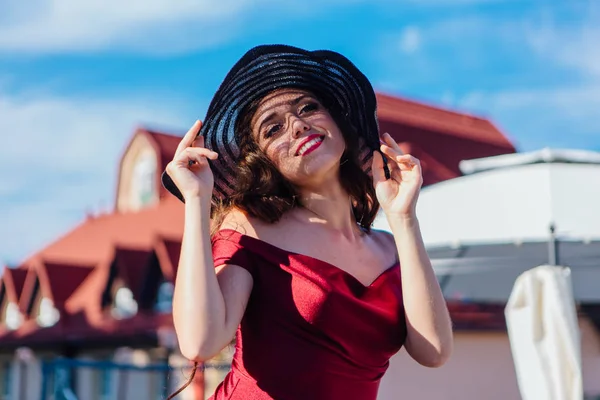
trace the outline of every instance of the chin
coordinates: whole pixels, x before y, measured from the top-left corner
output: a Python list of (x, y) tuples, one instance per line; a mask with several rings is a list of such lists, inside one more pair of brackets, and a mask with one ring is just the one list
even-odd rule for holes
[(325, 182), (330, 181), (331, 177), (338, 177), (340, 163), (339, 158), (328, 157), (324, 157), (319, 159), (311, 160), (303, 165), (298, 166), (298, 169), (284, 174), (286, 178), (295, 185), (301, 186), (309, 184), (313, 184), (317, 181), (321, 181)]

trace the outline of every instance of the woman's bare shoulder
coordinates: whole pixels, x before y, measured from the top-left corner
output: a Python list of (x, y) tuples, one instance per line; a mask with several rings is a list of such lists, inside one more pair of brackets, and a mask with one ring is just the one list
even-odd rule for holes
[(241, 210), (237, 209), (234, 209), (227, 212), (218, 230), (223, 230), (225, 229), (234, 230), (244, 235), (270, 242), (277, 243), (282, 236), (282, 234), (290, 230), (290, 225), (283, 219), (275, 223), (269, 223), (261, 220), (255, 217), (250, 216)]
[(223, 220), (217, 230), (233, 230), (245, 235), (255, 237), (257, 236), (255, 227), (256, 223), (255, 219), (249, 216), (241, 210), (237, 209), (230, 210), (224, 215)]
[(395, 240), (393, 234), (387, 231), (382, 230), (372, 229), (371, 233), (373, 240), (377, 243), (386, 251), (396, 251), (396, 245)]

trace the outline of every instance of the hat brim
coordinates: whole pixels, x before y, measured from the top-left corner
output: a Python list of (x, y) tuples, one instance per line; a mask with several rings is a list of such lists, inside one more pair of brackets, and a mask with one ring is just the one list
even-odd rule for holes
[[(358, 151), (363, 156), (361, 161), (366, 171), (373, 151), (379, 148), (379, 130), (376, 112), (376, 96), (368, 79), (350, 60), (336, 52), (325, 50), (309, 51), (286, 45), (263, 45), (252, 48), (232, 67), (212, 99), (199, 134), (205, 138), (205, 146), (219, 154), (218, 160), (208, 160), (215, 179), (213, 197), (220, 198), (226, 197), (233, 191), (235, 178), (234, 174), (235, 166), (239, 153), (239, 138), (234, 130), (241, 112), (250, 104), (261, 99), (272, 91), (285, 88), (292, 88), (310, 91), (317, 96), (325, 95), (332, 100), (340, 116), (353, 126), (360, 138), (362, 148)], [(164, 187), (183, 202), (183, 196), (165, 170), (161, 178)]]

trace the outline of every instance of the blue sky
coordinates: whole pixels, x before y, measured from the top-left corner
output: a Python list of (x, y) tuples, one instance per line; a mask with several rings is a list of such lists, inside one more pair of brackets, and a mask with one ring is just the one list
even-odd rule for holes
[(521, 151), (550, 147), (600, 150), (600, 7), (589, 1), (465, 0), (325, 0), (308, 2), (260, 0), (144, 0), (30, 0), (0, 0), (0, 133), (3, 144), (0, 151), (0, 263), (15, 263), (79, 223), (87, 212), (112, 208), (117, 162), (136, 125), (182, 132), (204, 114), (209, 100), (230, 66), (251, 46), (262, 43), (286, 43), (311, 49), (326, 48), (340, 51), (354, 61), (372, 81), (377, 90), (488, 117), (510, 137)]

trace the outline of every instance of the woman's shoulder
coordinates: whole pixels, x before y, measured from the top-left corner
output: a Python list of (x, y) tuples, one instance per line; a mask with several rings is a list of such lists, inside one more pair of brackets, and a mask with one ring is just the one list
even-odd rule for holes
[(382, 248), (386, 251), (396, 251), (396, 245), (395, 240), (393, 234), (387, 231), (375, 229), (371, 229), (370, 234), (374, 242), (375, 242)]
[(237, 209), (231, 209), (225, 214), (216, 231), (235, 231), (243, 235), (257, 238), (256, 224), (258, 222), (253, 218), (249, 216), (241, 210)]

